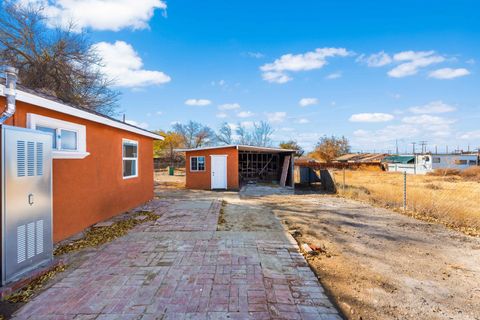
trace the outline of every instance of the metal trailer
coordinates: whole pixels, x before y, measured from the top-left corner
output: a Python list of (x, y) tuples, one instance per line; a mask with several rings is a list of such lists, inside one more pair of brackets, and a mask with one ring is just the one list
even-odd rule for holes
[(1, 130), (1, 204), (2, 242), (1, 246), (2, 264), (2, 285), (19, 279), (26, 274), (42, 265), (47, 264), (53, 259), (52, 218), (52, 139), (48, 134), (34, 130), (2, 125)]

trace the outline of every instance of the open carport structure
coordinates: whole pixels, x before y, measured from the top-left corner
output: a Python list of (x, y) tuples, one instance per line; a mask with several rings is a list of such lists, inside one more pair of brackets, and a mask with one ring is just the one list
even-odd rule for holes
[(178, 149), (177, 151), (186, 152), (186, 187), (193, 189), (221, 189), (238, 190), (243, 184), (255, 182), (270, 183), (293, 187), (294, 183), (293, 175), (295, 150), (276, 148), (239, 145), (226, 145), (228, 146), (209, 147), (190, 149)]

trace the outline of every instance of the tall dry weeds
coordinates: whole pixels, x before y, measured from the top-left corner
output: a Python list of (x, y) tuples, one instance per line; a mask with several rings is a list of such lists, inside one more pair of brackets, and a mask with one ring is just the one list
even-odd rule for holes
[[(436, 175), (407, 175), (407, 209), (411, 213), (427, 220), (434, 220), (469, 234), (480, 234), (480, 183), (474, 180), (479, 176), (480, 169), (462, 173), (462, 176)], [(397, 173), (362, 171), (346, 171), (346, 187), (344, 196), (373, 203), (377, 205), (395, 209), (401, 209), (403, 205), (403, 174)], [(342, 196), (342, 172), (338, 170), (335, 174), (336, 181), (340, 183), (338, 190)]]

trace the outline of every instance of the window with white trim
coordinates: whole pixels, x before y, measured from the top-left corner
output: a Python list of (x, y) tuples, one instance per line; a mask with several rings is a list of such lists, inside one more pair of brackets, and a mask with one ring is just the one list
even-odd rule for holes
[(123, 179), (138, 177), (138, 141), (123, 139), (122, 146), (123, 173)]
[(86, 126), (66, 121), (30, 113), (27, 116), (27, 127), (33, 129), (49, 134), (52, 138), (52, 148), (53, 158), (62, 159), (82, 159), (90, 154), (86, 151)]
[(194, 157), (190, 157), (190, 171), (205, 171), (205, 156), (192, 156)]

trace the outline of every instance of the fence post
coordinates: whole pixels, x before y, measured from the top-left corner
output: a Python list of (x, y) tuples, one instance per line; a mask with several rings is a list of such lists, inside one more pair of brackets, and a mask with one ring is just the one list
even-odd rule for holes
[(344, 166), (343, 169), (343, 178), (342, 191), (345, 196), (345, 183), (346, 185), (345, 179), (346, 181), (345, 174), (345, 170), (346, 170)]
[(403, 211), (406, 212), (407, 208), (407, 173), (408, 172), (404, 171), (404, 180), (403, 197)]

